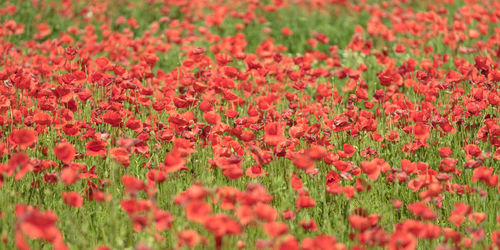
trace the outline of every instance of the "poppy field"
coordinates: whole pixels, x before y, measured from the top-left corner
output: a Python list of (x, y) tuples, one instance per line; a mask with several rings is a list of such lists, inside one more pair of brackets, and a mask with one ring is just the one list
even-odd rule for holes
[(500, 0), (389, 0), (385, 1), (307, 0), (89, 0), (17, 0), (0, 2), (0, 249), (301, 249), (500, 249), (500, 186), (498, 181), (500, 166)]

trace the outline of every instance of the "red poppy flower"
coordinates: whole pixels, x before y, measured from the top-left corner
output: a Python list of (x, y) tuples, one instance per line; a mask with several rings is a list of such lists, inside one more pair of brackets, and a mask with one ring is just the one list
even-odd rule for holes
[(252, 165), (252, 166), (246, 169), (245, 171), (245, 175), (251, 178), (259, 177), (263, 175), (265, 172), (260, 165)]
[(51, 34), (51, 29), (49, 25), (45, 23), (40, 23), (37, 25), (38, 31), (34, 36), (34, 37), (36, 40), (40, 40), (47, 36)]
[(143, 128), (143, 125), (141, 121), (135, 117), (130, 117), (132, 118), (128, 119), (125, 125), (126, 125), (126, 127), (132, 130), (137, 133), (141, 132)]
[(227, 177), (231, 179), (237, 179), (243, 176), (243, 169), (239, 166), (233, 165), (231, 165), (223, 169), (223, 174)]
[(305, 230), (316, 231), (317, 229), (317, 225), (313, 219), (305, 220), (304, 218), (301, 222), (301, 227)]
[(143, 181), (140, 180), (133, 176), (129, 175), (123, 175), (121, 179), (123, 184), (125, 187), (125, 193), (133, 193), (133, 194), (145, 189), (146, 187)]
[(297, 191), (302, 189), (303, 185), (302, 181), (299, 176), (295, 173), (293, 173), (291, 177), (291, 178), (290, 182), (293, 189)]
[(391, 236), (390, 241), (388, 247), (388, 249), (393, 250), (409, 250), (416, 249), (417, 245), (417, 240), (413, 235), (408, 232), (397, 230)]
[(472, 182), (475, 182), (479, 180), (483, 182), (487, 185), (491, 187), (493, 187), (497, 186), (498, 182), (498, 174), (493, 174), (493, 168), (484, 166), (482, 166), (475, 169), (474, 170), (473, 175), (471, 179)]
[(106, 153), (105, 142), (101, 140), (93, 140), (86, 143), (86, 148), (87, 150), (86, 155), (91, 156), (104, 156)]
[(122, 121), (122, 118), (120, 114), (114, 111), (107, 111), (102, 117), (103, 121), (108, 124), (109, 124), (114, 127), (120, 126)]
[(449, 158), (443, 158), (445, 159), (441, 160), (439, 168), (439, 171), (449, 173), (454, 173), (458, 174), (458, 170), (456, 168), (458, 161), (457, 159)]
[(0, 142), (0, 157), (4, 156), (5, 153), (7, 153), (6, 147), (6, 143), (2, 142)]
[(340, 177), (338, 173), (336, 171), (332, 170), (328, 172), (326, 176), (326, 184), (327, 186), (331, 184), (338, 184), (340, 181)]
[(441, 147), (439, 150), (439, 154), (441, 158), (445, 158), (449, 157), (452, 153), (452, 150), (448, 147)]
[(93, 250), (111, 250), (111, 248), (107, 246), (103, 245), (97, 247)]
[(306, 151), (308, 152), (306, 152), (309, 157), (314, 160), (321, 160), (326, 156), (327, 152), (325, 148), (321, 146), (316, 145), (312, 145), (311, 148)]
[(346, 155), (347, 153), (347, 157), (343, 157), (345, 158), (348, 158), (352, 156), (356, 151), (356, 148), (352, 145), (348, 144), (344, 144), (343, 146), (343, 150)]
[(203, 115), (203, 117), (207, 122), (209, 124), (213, 125), (217, 125), (221, 122), (221, 118), (219, 114), (213, 111), (209, 111)]
[(446, 75), (446, 80), (448, 83), (457, 82), (461, 80), (462, 78), (462, 76), (457, 72), (453, 70), (450, 70)]
[(428, 206), (421, 202), (416, 202), (408, 205), (408, 209), (414, 214), (417, 216), (421, 217), (424, 219), (435, 219), (436, 217), (436, 215)]
[(49, 210), (42, 212), (37, 209), (30, 206), (20, 205), (16, 205), (15, 210), (16, 217), (20, 220), (20, 227), (19, 227), (23, 234), (31, 238), (37, 239), (41, 239), (51, 243), (55, 248), (62, 249), (67, 249), (63, 241), (62, 234), (56, 226), (57, 218), (56, 214)]
[(361, 232), (364, 231), (370, 227), (370, 221), (366, 218), (362, 216), (354, 214), (353, 215), (349, 215), (348, 219), (351, 226), (352, 227), (356, 230), (361, 231)]
[(278, 212), (271, 206), (267, 204), (259, 203), (255, 206), (254, 211), (254, 215), (256, 215), (259, 219), (264, 220), (269, 222), (272, 221), (276, 220), (278, 216)]
[(161, 170), (151, 169), (147, 174), (147, 178), (151, 181), (158, 182), (156, 183), (161, 183), (165, 181), (166, 179), (166, 172)]
[(19, 146), (19, 147), (22, 151), (31, 146), (36, 142), (38, 141), (38, 137), (37, 132), (27, 129), (13, 129), (9, 136), (9, 143), (10, 143), (15, 146)]
[(188, 247), (192, 248), (196, 246), (200, 241), (204, 240), (203, 236), (200, 236), (196, 231), (191, 229), (187, 229), (178, 233), (177, 236), (178, 241), (177, 243), (178, 247), (181, 247), (185, 245)]
[(124, 166), (129, 166), (130, 163), (129, 158), (130, 156), (128, 152), (123, 148), (111, 148), (109, 151), (109, 153), (113, 158), (116, 161), (120, 163)]
[(293, 163), (297, 168), (305, 170), (312, 169), (315, 167), (315, 164), (312, 158), (308, 157), (310, 156), (304, 153), (300, 153), (296, 152), (298, 153), (293, 153), (292, 157), (292, 161)]
[[(224, 214), (218, 214), (214, 216), (210, 216), (206, 221), (205, 219), (204, 225), (207, 229), (213, 233), (216, 238), (220, 238), (224, 235), (239, 235), (242, 229), (239, 223), (235, 219), (231, 218)], [(221, 243), (217, 240), (216, 241), (216, 245)], [(220, 248), (220, 246), (216, 246), (216, 248)]]
[(282, 30), (281, 29), (283, 35), (285, 36), (289, 36), (293, 34), (291, 30), (287, 27), (283, 27)]
[(278, 144), (286, 139), (282, 134), (283, 130), (279, 124), (275, 122), (271, 122), (271, 123), (266, 124), (264, 129), (265, 133), (264, 137), (263, 138), (265, 143), (272, 146), (277, 146)]
[(315, 202), (312, 198), (308, 196), (302, 195), (297, 199), (296, 204), (297, 210), (299, 210), (303, 208), (310, 208), (315, 207)]
[(414, 126), (413, 133), (415, 136), (415, 138), (425, 141), (426, 141), (430, 136), (429, 126), (425, 124), (421, 123), (418, 123)]
[(411, 161), (407, 159), (403, 159), (399, 162), (401, 163), (401, 167), (404, 172), (409, 175), (410, 174), (416, 174), (420, 171), (419, 170), (417, 167), (417, 163), (411, 162)]
[(109, 60), (107, 58), (103, 57), (100, 57), (95, 60), (95, 61), (98, 67), (100, 68), (104, 68), (109, 64)]
[(343, 247), (341, 243), (337, 243), (337, 241), (335, 237), (329, 235), (323, 234), (319, 234), (321, 235), (317, 235), (314, 239), (306, 238), (302, 241), (302, 249), (306, 250), (323, 249), (343, 249), (346, 247)]
[(381, 72), (377, 73), (377, 75), (382, 86), (386, 86), (387, 87), (394, 84), (395, 85), (402, 85), (402, 79), (403, 79), (396, 69), (392, 67), (387, 67)]
[(390, 165), (382, 159), (377, 158), (371, 161), (365, 161), (361, 162), (361, 168), (363, 172), (367, 174), (370, 179), (374, 181), (378, 179), (379, 174), (382, 172), (386, 172), (390, 170)]
[(79, 178), (78, 171), (73, 168), (71, 167), (72, 166), (64, 168), (61, 172), (61, 179), (66, 185), (70, 185), (75, 183), (77, 182)]
[(301, 127), (294, 126), (289, 129), (289, 136), (295, 138), (299, 139), (300, 138), (305, 134), (305, 130)]
[(472, 221), (473, 221), (477, 224), (479, 224), (485, 220), (487, 216), (487, 214), (483, 212), (472, 212), (469, 216), (469, 220)]
[(212, 211), (212, 207), (208, 204), (202, 201), (195, 200), (188, 203), (185, 208), (186, 214), (186, 218), (189, 220), (194, 221), (199, 223), (203, 223), (207, 220), (209, 219), (210, 214)]
[(62, 196), (66, 204), (73, 207), (80, 208), (83, 204), (83, 200), (80, 194), (76, 192), (70, 191), (71, 192), (66, 192), (62, 193)]
[(481, 148), (480, 150), (479, 146), (472, 144), (467, 144), (464, 149), (466, 153), (468, 158), (470, 159), (471, 156), (476, 157), (478, 157), (481, 153)]
[(291, 220), (295, 219), (296, 214), (291, 210), (286, 210), (284, 211), (283, 211), (282, 215), (283, 219), (287, 220)]
[(185, 160), (181, 157), (180, 157), (179, 153), (175, 152), (176, 151), (172, 151), (168, 153), (167, 153), (165, 157), (164, 162), (165, 171), (168, 173), (174, 172), (179, 170), (183, 168), (185, 164)]
[(54, 148), (54, 152), (57, 158), (65, 163), (68, 163), (74, 160), (75, 158), (76, 151), (72, 144), (65, 142), (64, 142), (57, 144)]
[(354, 195), (356, 190), (355, 189), (353, 186), (345, 186), (344, 188), (343, 186), (343, 191), (347, 199), (350, 200)]
[(38, 112), (34, 115), (34, 119), (35, 123), (39, 124), (40, 125), (50, 125), (52, 122), (52, 116), (44, 112)]
[(15, 173), (15, 179), (16, 181), (22, 179), (28, 172), (33, 170), (33, 166), (30, 162), (30, 159), (27, 153), (16, 153), (11, 156), (7, 165), (6, 173), (9, 177), (10, 176)]
[(389, 131), (391, 132), (387, 133), (385, 139), (390, 141), (397, 142), (399, 137), (399, 132), (397, 131)]
[(281, 222), (269, 222), (264, 225), (265, 232), (270, 236), (273, 237), (273, 238), (278, 236), (283, 235), (288, 232), (288, 228), (286, 224)]
[(171, 224), (174, 219), (174, 217), (167, 211), (166, 211), (158, 209), (154, 211), (154, 215), (155, 227), (159, 232), (163, 231), (167, 229), (171, 229), (172, 225), (173, 224)]

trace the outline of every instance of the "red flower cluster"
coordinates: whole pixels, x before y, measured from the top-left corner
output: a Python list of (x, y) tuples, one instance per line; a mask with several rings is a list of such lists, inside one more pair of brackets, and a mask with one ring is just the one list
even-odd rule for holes
[[(120, 3), (105, 1), (32, 2), (34, 12), (58, 14), (62, 22), (49, 21), (41, 14), (29, 18), (37, 24), (21, 23), (19, 16), (27, 11), (12, 3), (0, 4), (0, 183), (1, 188), (0, 223), (6, 224), (2, 247), (28, 249), (33, 240), (43, 240), (58, 250), (80, 245), (68, 235), (80, 230), (83, 220), (94, 220), (96, 211), (109, 211), (125, 229), (97, 249), (126, 248), (123, 237), (129, 237), (137, 249), (149, 249), (148, 243), (167, 248), (188, 247), (274, 249), (364, 249), (368, 248), (413, 249), (434, 246), (440, 249), (477, 248), (500, 248), (499, 184), (500, 136), (500, 1), (442, 1), (409, 3), (401, 0), (379, 2), (330, 0), (218, 1), (144, 1)], [(136, 9), (154, 10), (157, 16), (133, 17)], [(64, 222), (63, 214), (71, 214), (80, 221)], [(9, 210), (16, 216), (4, 219)], [(113, 220), (104, 214), (100, 220)], [(340, 15), (339, 21), (330, 17)]]

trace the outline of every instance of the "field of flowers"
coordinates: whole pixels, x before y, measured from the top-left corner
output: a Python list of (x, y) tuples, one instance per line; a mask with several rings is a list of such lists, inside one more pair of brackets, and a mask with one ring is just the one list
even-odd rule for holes
[(283, 249), (500, 249), (500, 186), (497, 179), (500, 168), (500, 0), (389, 0), (385, 1), (307, 0), (14, 0), (0, 2), (0, 249)]

